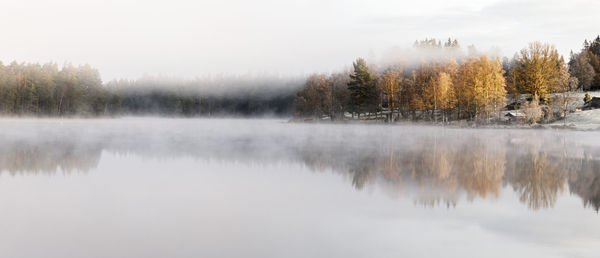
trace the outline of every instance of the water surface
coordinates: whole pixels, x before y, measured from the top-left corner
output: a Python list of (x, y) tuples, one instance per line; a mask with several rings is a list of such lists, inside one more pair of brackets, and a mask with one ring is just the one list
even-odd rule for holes
[(106, 120), (44, 120), (0, 119), (0, 257), (597, 257), (600, 249), (600, 133), (540, 130), (459, 129), (417, 126), (293, 124), (278, 120), (172, 119), (129, 118)]

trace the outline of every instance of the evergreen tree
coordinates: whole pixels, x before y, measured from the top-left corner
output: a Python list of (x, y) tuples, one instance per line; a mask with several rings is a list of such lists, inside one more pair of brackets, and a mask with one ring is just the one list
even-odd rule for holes
[(367, 111), (371, 112), (376, 111), (378, 102), (378, 95), (376, 86), (376, 82), (371, 73), (364, 59), (360, 58), (353, 63), (354, 72), (349, 75), (351, 81), (347, 83), (350, 94), (350, 105), (352, 109), (351, 111), (360, 113)]
[(600, 36), (597, 36), (594, 40), (590, 41), (584, 40), (584, 48), (582, 51), (582, 53), (587, 51), (590, 65), (593, 67), (595, 73), (590, 87), (592, 89), (600, 89)]

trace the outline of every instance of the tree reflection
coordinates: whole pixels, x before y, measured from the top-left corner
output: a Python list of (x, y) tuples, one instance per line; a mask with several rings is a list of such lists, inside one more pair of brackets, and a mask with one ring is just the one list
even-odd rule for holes
[(509, 174), (508, 180), (514, 189), (520, 196), (520, 200), (528, 205), (530, 208), (535, 209), (553, 207), (557, 199), (559, 193), (564, 190), (565, 180), (568, 172), (562, 167), (546, 153), (535, 150), (530, 151), (532, 152), (521, 156), (515, 161), (516, 165)]
[(484, 139), (475, 139), (473, 143), (463, 144), (462, 154), (457, 157), (458, 179), (462, 188), (471, 196), (475, 195), (484, 198), (491, 194), (498, 197), (502, 179), (505, 172), (505, 149), (503, 145), (496, 142), (485, 142)]
[(101, 144), (95, 144), (85, 143), (69, 140), (36, 142), (19, 140), (21, 141), (4, 141), (0, 146), (0, 171), (7, 172), (13, 175), (23, 173), (55, 173), (58, 171), (68, 173), (76, 171), (81, 172), (86, 172), (96, 167), (99, 164), (102, 148)]
[(570, 191), (580, 196), (583, 200), (585, 207), (592, 207), (597, 213), (600, 208), (600, 161), (591, 157), (591, 155), (587, 154), (579, 161), (580, 169), (574, 173), (570, 173), (568, 183)]
[(26, 135), (14, 138), (0, 138), (0, 169), (11, 174), (22, 173), (88, 171), (97, 166), (104, 152), (166, 158), (186, 156), (209, 160), (217, 160), (265, 164), (298, 162), (315, 171), (331, 171), (347, 176), (356, 190), (378, 185), (397, 193), (411, 196), (417, 205), (455, 207), (462, 197), (468, 200), (498, 197), (505, 186), (512, 188), (518, 195), (521, 202), (534, 210), (553, 207), (561, 193), (568, 187), (569, 191), (581, 197), (584, 205), (598, 211), (600, 207), (600, 162), (598, 158), (599, 148), (574, 146), (564, 137), (537, 137), (535, 132), (502, 133), (493, 130), (481, 131), (475, 134), (468, 130), (433, 130), (429, 131), (393, 134), (389, 137), (375, 137), (358, 133), (355, 137), (346, 137), (332, 134), (324, 139), (308, 135), (299, 138), (291, 133), (278, 135), (266, 134), (250, 135), (236, 134), (217, 137), (190, 134), (184, 130), (175, 134), (158, 137), (154, 134), (136, 132), (126, 133), (104, 133), (74, 137), (69, 133), (52, 133), (43, 139)]

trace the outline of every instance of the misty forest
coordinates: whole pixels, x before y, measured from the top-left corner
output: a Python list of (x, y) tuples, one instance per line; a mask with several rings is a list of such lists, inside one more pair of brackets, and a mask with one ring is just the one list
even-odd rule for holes
[[(88, 65), (75, 66), (68, 63), (60, 66), (54, 63), (39, 64), (13, 62), (7, 65), (0, 64), (0, 113), (7, 115), (46, 116), (92, 116), (141, 115), (145, 114), (183, 116), (290, 116), (304, 120), (322, 119), (329, 120), (375, 120), (386, 121), (415, 120), (447, 123), (458, 120), (485, 123), (505, 121), (502, 111), (520, 110), (517, 114), (524, 123), (551, 122), (565, 117), (576, 108), (572, 104), (580, 99), (576, 93), (600, 89), (600, 36), (591, 41), (585, 40), (580, 51), (570, 55), (567, 62), (550, 43), (533, 42), (510, 58), (481, 53), (472, 44), (465, 52), (456, 39), (441, 40), (431, 39), (415, 41), (412, 49), (385, 57), (387, 61), (370, 63), (360, 57), (342, 72), (312, 74), (304, 78), (284, 78), (280, 76), (209, 76), (186, 80), (177, 78), (145, 76), (135, 80), (120, 79), (103, 83), (98, 70)], [(591, 96), (587, 94), (581, 100), (591, 102)]]
[[(365, 116), (369, 119), (384, 119), (388, 121), (396, 121), (402, 119), (447, 122), (453, 120), (463, 120), (481, 122), (504, 121), (501, 111), (522, 109), (522, 113), (518, 113), (523, 122), (533, 123), (542, 122), (551, 122), (567, 115), (576, 99), (574, 92), (580, 92), (600, 89), (600, 36), (589, 42), (585, 40), (583, 49), (578, 53), (572, 53), (568, 62), (559, 54), (555, 47), (549, 44), (534, 42), (510, 58), (491, 57), (484, 53), (479, 53), (474, 46), (469, 46), (467, 55), (463, 53), (457, 40), (448, 39), (446, 43), (433, 39), (428, 39), (414, 42), (414, 47), (419, 59), (415, 62), (397, 62), (380, 67), (368, 64), (362, 57), (353, 62), (353, 69), (342, 73), (310, 75), (302, 90), (298, 93), (294, 103), (294, 115), (298, 117), (308, 117), (338, 119), (345, 119), (349, 111), (352, 118)], [(591, 102), (591, 96), (586, 94), (584, 102)]]

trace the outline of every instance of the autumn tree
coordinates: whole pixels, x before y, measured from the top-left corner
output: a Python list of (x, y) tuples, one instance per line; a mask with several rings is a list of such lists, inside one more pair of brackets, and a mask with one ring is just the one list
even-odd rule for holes
[(407, 112), (410, 113), (413, 120), (417, 119), (417, 111), (423, 111), (425, 108), (425, 104), (423, 100), (423, 89), (419, 83), (417, 83), (417, 72), (413, 70), (408, 77), (403, 79), (401, 83), (400, 92), (401, 90), (400, 97), (399, 106), (404, 116), (408, 116)]
[(386, 103), (390, 114), (387, 121), (394, 121), (394, 113), (397, 107), (398, 97), (400, 90), (400, 86), (402, 79), (402, 75), (403, 71), (401, 66), (397, 66), (388, 68), (383, 74), (378, 82), (381, 86), (385, 95)]
[(423, 109), (422, 112), (428, 112), (433, 121), (435, 115), (436, 105), (436, 101), (435, 97), (436, 93), (437, 73), (438, 73), (437, 68), (435, 64), (431, 62), (428, 63), (422, 62), (413, 73), (414, 79), (413, 83), (414, 91), (411, 97), (413, 102), (421, 104), (423, 105), (415, 105), (414, 108), (418, 110)]
[(442, 110), (442, 118), (443, 122), (448, 122), (449, 113), (455, 106), (455, 102), (454, 87), (451, 73), (444, 72), (440, 72), (437, 77), (437, 80), (435, 85), (436, 89), (436, 94), (434, 95), (436, 107)]
[(307, 78), (303, 89), (298, 92), (294, 104), (294, 111), (296, 116), (311, 116), (316, 118), (320, 118), (325, 115), (329, 114), (328, 100), (331, 98), (329, 87), (330, 82), (325, 74), (313, 74)]
[(502, 66), (498, 59), (489, 59), (486, 55), (478, 57), (469, 58), (463, 61), (458, 69), (456, 83), (455, 92), (457, 104), (462, 112), (462, 117), (467, 118), (479, 118), (483, 117), (489, 119), (491, 114), (499, 111), (505, 105), (506, 91), (506, 86)]
[(569, 76), (563, 58), (558, 53), (555, 47), (548, 44), (543, 44), (539, 42), (534, 42), (529, 44), (528, 48), (521, 50), (519, 55), (515, 61), (515, 66), (512, 70), (515, 87), (522, 93), (530, 94), (532, 96), (541, 98), (543, 101), (551, 93), (563, 87), (568, 81)]
[[(458, 65), (453, 59), (449, 59), (442, 62), (436, 62), (432, 64), (435, 68), (436, 72), (432, 87), (429, 91), (432, 96), (433, 111), (442, 110), (442, 118), (444, 122), (448, 119), (449, 111), (455, 107), (454, 82), (453, 82), (455, 74), (457, 73)], [(437, 116), (435, 116), (435, 120), (437, 121)]]

